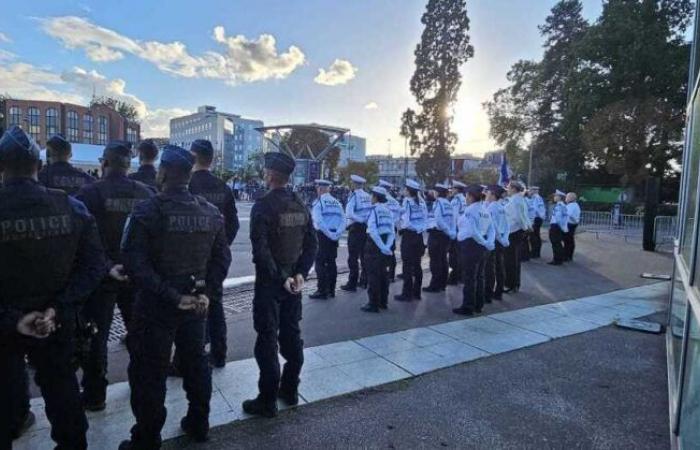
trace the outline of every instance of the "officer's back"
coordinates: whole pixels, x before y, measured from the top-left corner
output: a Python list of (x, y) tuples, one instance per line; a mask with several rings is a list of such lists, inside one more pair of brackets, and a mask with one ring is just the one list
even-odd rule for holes
[(83, 185), (92, 183), (95, 179), (89, 175), (71, 165), (69, 161), (72, 156), (72, 145), (60, 135), (58, 134), (47, 140), (47, 159), (50, 163), (41, 170), (38, 177), (40, 182), (47, 187), (62, 190), (70, 195), (75, 195)]
[(159, 153), (159, 149), (152, 139), (146, 139), (139, 144), (137, 151), (139, 158), (139, 167), (136, 172), (129, 174), (129, 178), (143, 183), (152, 188), (153, 192), (157, 190), (155, 162)]

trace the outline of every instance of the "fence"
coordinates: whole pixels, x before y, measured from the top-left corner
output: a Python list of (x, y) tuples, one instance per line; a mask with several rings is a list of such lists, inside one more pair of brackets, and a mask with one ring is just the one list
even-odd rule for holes
[[(598, 239), (600, 233), (603, 233), (622, 237), (626, 240), (641, 240), (643, 233), (643, 224), (644, 216), (640, 215), (620, 214), (614, 214), (610, 212), (590, 211), (582, 211), (579, 230), (595, 233)], [(677, 225), (677, 216), (657, 216), (654, 221), (654, 234), (656, 245), (658, 246), (672, 243), (675, 236)]]

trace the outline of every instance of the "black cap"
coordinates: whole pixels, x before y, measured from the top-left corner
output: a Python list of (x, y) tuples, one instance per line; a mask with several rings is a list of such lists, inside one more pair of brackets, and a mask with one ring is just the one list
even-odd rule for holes
[(46, 145), (55, 151), (65, 154), (71, 151), (71, 144), (63, 135), (59, 133), (60, 134), (55, 134), (47, 141)]
[(286, 154), (278, 152), (269, 152), (264, 154), (264, 167), (284, 174), (289, 175), (293, 172), (295, 167), (295, 163), (294, 159)]
[(505, 192), (504, 188), (498, 185), (494, 184), (495, 185), (491, 185), (487, 186), (487, 190), (493, 193), (498, 197), (499, 197)]
[(197, 139), (192, 142), (190, 149), (190, 151), (201, 156), (205, 158), (213, 158), (214, 152), (213, 146), (209, 140), (201, 139)]
[(40, 159), (40, 149), (32, 138), (17, 126), (13, 126), (4, 133), (0, 139), (0, 161), (35, 161)]
[(143, 151), (149, 152), (148, 151), (155, 153), (157, 155), (158, 151), (158, 147), (152, 139), (147, 139), (141, 142), (140, 142), (137, 148), (138, 152)]
[(484, 189), (480, 186), (482, 185), (475, 184), (471, 184), (467, 186), (466, 191), (468, 193), (481, 195)]
[(113, 160), (118, 159), (124, 162), (130, 162), (132, 155), (131, 151), (132, 145), (130, 142), (124, 141), (120, 141), (116, 140), (110, 142), (105, 148), (103, 152), (103, 158), (109, 160)]
[(175, 168), (187, 172), (191, 170), (194, 164), (194, 156), (188, 151), (178, 146), (172, 145), (165, 145), (160, 161), (161, 166), (165, 168)]

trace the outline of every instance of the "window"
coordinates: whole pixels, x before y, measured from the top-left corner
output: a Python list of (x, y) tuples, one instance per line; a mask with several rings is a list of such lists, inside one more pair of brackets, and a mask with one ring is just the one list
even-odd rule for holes
[(85, 114), (83, 117), (83, 142), (88, 144), (92, 143), (93, 135), (93, 117), (89, 114)]
[(8, 126), (22, 126), (21, 119), (22, 112), (21, 108), (17, 107), (11, 107), (9, 110), (9, 121)]
[(683, 200), (685, 204), (684, 215), (683, 233), (680, 243), (680, 253), (686, 268), (690, 271), (694, 225), (697, 205), (698, 170), (700, 166), (700, 97), (696, 94), (693, 100), (692, 110), (691, 135), (688, 149), (690, 152), (688, 159), (687, 172), (687, 182), (686, 191)]
[(40, 110), (36, 107), (28, 107), (29, 130), (28, 128), (29, 133), (34, 140), (38, 141), (40, 137)]
[(78, 137), (79, 121), (77, 112), (73, 111), (69, 111), (67, 115), (67, 140), (71, 142), (78, 142)]
[(685, 364), (684, 384), (681, 408), (680, 423), (680, 435), (681, 447), (686, 449), (697, 448), (700, 444), (700, 427), (697, 426), (700, 421), (700, 328), (698, 321), (693, 312), (690, 312), (690, 325), (688, 335), (687, 350)]
[(107, 145), (107, 118), (104, 116), (98, 116), (98, 124), (97, 145)]
[(58, 113), (57, 109), (53, 108), (48, 108), (46, 111), (46, 136), (47, 140), (54, 135), (58, 133)]
[(128, 126), (127, 131), (127, 141), (133, 144), (137, 143), (137, 135), (136, 130)]

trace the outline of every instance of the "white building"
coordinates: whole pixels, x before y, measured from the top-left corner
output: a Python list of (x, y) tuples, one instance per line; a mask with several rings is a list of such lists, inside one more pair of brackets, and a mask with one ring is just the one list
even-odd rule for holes
[(361, 162), (365, 162), (367, 160), (366, 155), (366, 138), (349, 134), (345, 134), (337, 145), (341, 149), (338, 165), (340, 167), (346, 166), (349, 160)]
[(198, 108), (197, 112), (186, 116), (170, 119), (170, 143), (188, 148), (195, 139), (205, 139), (210, 140), (215, 150), (217, 165), (226, 169), (231, 170), (243, 167), (247, 164), (250, 154), (262, 150), (264, 144), (262, 135), (254, 129), (265, 125), (262, 121), (244, 118), (239, 115), (220, 112), (213, 106), (204, 105)]
[(415, 167), (416, 158), (393, 157), (390, 155), (368, 155), (365, 159), (369, 162), (373, 162), (377, 163), (379, 172), (379, 178), (390, 182), (395, 185), (403, 186), (405, 177), (413, 179), (417, 179), (417, 175)]

